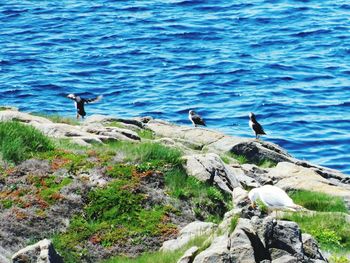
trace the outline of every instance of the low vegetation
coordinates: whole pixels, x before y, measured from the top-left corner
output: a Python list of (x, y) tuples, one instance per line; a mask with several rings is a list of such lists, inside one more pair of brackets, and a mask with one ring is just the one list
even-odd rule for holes
[[(64, 257), (66, 262), (77, 262), (89, 254), (82, 255), (82, 252), (89, 253), (83, 248), (91, 244), (101, 246), (107, 249), (118, 246), (142, 246), (146, 248), (150, 239), (163, 240), (175, 235), (179, 229), (170, 221), (174, 215), (181, 215), (181, 211), (168, 204), (154, 204), (150, 207), (147, 193), (145, 193), (142, 185), (144, 180), (156, 180), (164, 181), (164, 189), (174, 200), (185, 201), (192, 206), (196, 219), (219, 222), (224, 214), (230, 207), (231, 197), (221, 192), (213, 186), (208, 185), (188, 176), (182, 168), (182, 154), (179, 150), (156, 143), (146, 142), (137, 143), (123, 142), (116, 142), (105, 145), (97, 145), (93, 148), (81, 153), (72, 155), (70, 152), (57, 150), (46, 153), (45, 158), (54, 163), (58, 160), (65, 160), (57, 162), (62, 166), (73, 170), (86, 169), (87, 165), (96, 166), (95, 162), (84, 163), (89, 157), (97, 159), (105, 168), (105, 175), (112, 181), (105, 187), (95, 189), (88, 194), (86, 206), (83, 211), (72, 219), (69, 227), (65, 233), (59, 233), (55, 235), (54, 240), (55, 247)], [(69, 168), (73, 166), (77, 169)]]
[(10, 162), (18, 163), (33, 156), (38, 152), (44, 152), (48, 151), (53, 150), (54, 146), (51, 140), (45, 136), (40, 132), (36, 129), (31, 126), (28, 126), (15, 121), (9, 122), (0, 122), (0, 153), (3, 159)]

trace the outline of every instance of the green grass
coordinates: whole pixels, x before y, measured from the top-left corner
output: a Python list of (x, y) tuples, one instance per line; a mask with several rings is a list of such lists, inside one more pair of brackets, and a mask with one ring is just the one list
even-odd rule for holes
[(33, 115), (45, 118), (50, 120), (55, 123), (62, 123), (72, 125), (80, 125), (80, 123), (76, 118), (68, 117), (64, 117), (57, 115), (53, 115), (37, 113), (34, 113)]
[(288, 193), (290, 197), (294, 200), (295, 203), (300, 205), (310, 210), (320, 211), (327, 212), (339, 212), (348, 213), (346, 205), (341, 197), (332, 196), (324, 193), (309, 191), (301, 190), (293, 191)]
[(114, 127), (121, 128), (125, 128), (125, 124), (124, 126), (121, 122), (113, 121), (111, 122), (109, 122), (106, 126)]
[(54, 146), (52, 142), (49, 138), (45, 136), (39, 131), (31, 126), (25, 125), (15, 121), (8, 122), (0, 122), (0, 152), (4, 160), (15, 163), (18, 163), (34, 156), (38, 152), (43, 152), (53, 150)]
[(165, 146), (159, 143), (147, 142), (136, 143), (132, 142), (113, 142), (105, 146), (100, 146), (100, 151), (113, 151), (124, 157), (123, 158), (123, 162), (129, 163), (136, 164), (140, 165), (140, 169), (147, 170), (154, 168), (162, 167), (167, 164), (174, 166), (181, 166), (183, 162), (181, 158), (182, 154), (178, 149)]
[(159, 251), (157, 252), (145, 253), (135, 258), (131, 258), (120, 256), (111, 258), (103, 262), (105, 263), (176, 263), (182, 256), (187, 250), (193, 246), (197, 246), (199, 249), (198, 253), (206, 249), (211, 244), (208, 241), (208, 236), (198, 236), (193, 239), (187, 244), (178, 250), (165, 252)]
[(297, 222), (303, 231), (309, 233), (316, 238), (316, 239), (320, 244), (322, 249), (332, 251), (337, 253), (341, 253), (345, 251), (350, 252), (350, 223), (346, 222), (345, 214), (340, 213), (349, 213), (344, 202), (340, 197), (333, 196), (322, 193), (302, 190), (295, 191), (289, 192), (289, 196), (294, 200), (294, 202), (310, 210), (317, 211), (313, 214), (300, 212), (301, 213), (288, 213), (284, 218)]
[(350, 263), (350, 258), (346, 256), (342, 255), (333, 255), (329, 258), (329, 262), (332, 263)]
[(228, 151), (228, 156), (233, 158), (237, 160), (239, 164), (243, 164), (248, 163), (248, 161), (247, 157), (243, 155), (239, 155), (229, 152)]
[(276, 166), (277, 164), (277, 163), (271, 160), (267, 159), (264, 159), (260, 161), (257, 165), (262, 168), (272, 168)]
[(229, 228), (229, 233), (231, 234), (235, 229), (238, 223), (238, 221), (240, 217), (240, 215), (238, 214), (236, 215), (234, 215), (231, 220)]
[(350, 223), (347, 222), (345, 216), (340, 214), (336, 214), (326, 213), (319, 212), (313, 215), (308, 214), (300, 212), (301, 213), (289, 213), (284, 216), (284, 218), (289, 220), (294, 221), (299, 225), (303, 232), (309, 233), (318, 241), (321, 246), (322, 250), (328, 250), (334, 252), (343, 252), (345, 251), (350, 252)]
[(137, 131), (138, 136), (143, 139), (151, 139), (149, 140), (155, 139), (155, 136), (153, 131), (145, 129), (140, 129), (142, 130)]
[(169, 194), (175, 198), (183, 200), (187, 200), (192, 203), (194, 207), (194, 211), (197, 217), (202, 220), (211, 221), (217, 223), (221, 220), (225, 212), (227, 212), (231, 207), (231, 199), (230, 195), (222, 192), (217, 188), (206, 183), (201, 182), (197, 179), (195, 177), (189, 176), (186, 173), (182, 168), (177, 168), (169, 171), (165, 173), (165, 183), (168, 189)]

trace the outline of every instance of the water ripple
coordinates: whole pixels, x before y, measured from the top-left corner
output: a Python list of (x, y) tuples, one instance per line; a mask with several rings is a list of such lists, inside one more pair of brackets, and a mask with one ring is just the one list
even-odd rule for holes
[(21, 110), (74, 116), (74, 109), (71, 102), (63, 97), (72, 91), (87, 96), (105, 94), (104, 101), (87, 106), (87, 114), (98, 113), (128, 117), (144, 115), (167, 119), (176, 123), (188, 125), (187, 114), (188, 109), (195, 109), (206, 119), (208, 126), (233, 135), (252, 137), (247, 116), (250, 111), (255, 112), (268, 134), (264, 139), (280, 144), (297, 157), (338, 169), (350, 175), (349, 107), (350, 103), (350, 50), (349, 45), (350, 33), (350, 5), (344, 0), (338, 2), (327, 0), (321, 2), (292, 0), (283, 1), (253, 0), (248, 2), (223, 0), (213, 1), (188, 0), (134, 1), (118, 1), (96, 0), (92, 2), (79, 0), (45, 1), (36, 2), (8, 0), (0, 4), (0, 19), (2, 26), (0, 42), (0, 104), (18, 106)]

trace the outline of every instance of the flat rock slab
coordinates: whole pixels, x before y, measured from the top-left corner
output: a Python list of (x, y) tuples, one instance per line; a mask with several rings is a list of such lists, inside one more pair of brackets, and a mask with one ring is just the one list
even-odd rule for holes
[(275, 185), (285, 190), (306, 190), (320, 192), (332, 195), (343, 197), (350, 208), (350, 185), (334, 185), (330, 183), (330, 181), (324, 178), (315, 171), (315, 170), (307, 168), (294, 164), (286, 162), (280, 162), (276, 167), (269, 170), (267, 176), (277, 183)]

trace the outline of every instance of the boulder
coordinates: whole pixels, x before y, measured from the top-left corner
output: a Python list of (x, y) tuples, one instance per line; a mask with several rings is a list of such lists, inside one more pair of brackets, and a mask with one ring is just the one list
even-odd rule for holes
[(217, 226), (215, 223), (196, 221), (191, 223), (186, 226), (179, 232), (179, 236), (175, 239), (165, 241), (160, 249), (162, 251), (172, 251), (180, 248), (186, 244), (192, 239), (197, 236), (204, 235), (210, 235)]
[(337, 196), (343, 197), (347, 204), (350, 208), (350, 185), (337, 185), (331, 184), (329, 180), (325, 179), (314, 170), (310, 168), (306, 168), (292, 163), (285, 162), (281, 162), (275, 167), (269, 170), (267, 175), (271, 180), (275, 181), (277, 186), (285, 190), (304, 190), (315, 191)]
[(229, 239), (227, 235), (223, 235), (221, 236), (215, 237), (210, 246), (205, 250), (197, 255), (194, 259), (193, 263), (228, 263), (232, 262), (230, 259), (229, 249), (228, 245)]
[(250, 140), (246, 141), (232, 145), (230, 152), (236, 155), (242, 155), (246, 157), (249, 163), (258, 163), (264, 160), (270, 160), (276, 162), (276, 163), (286, 161), (293, 162), (295, 159), (280, 147), (272, 143), (268, 142), (254, 140)]
[(32, 115), (27, 113), (20, 112), (16, 110), (3, 110), (5, 111), (0, 111), (0, 122), (5, 121), (17, 120), (18, 121), (31, 124), (36, 123), (47, 124), (52, 123), (52, 121), (46, 118)]
[(197, 246), (194, 246), (192, 247), (186, 251), (182, 257), (176, 262), (178, 263), (192, 263), (194, 258), (197, 253), (199, 249)]
[(224, 164), (220, 157), (214, 153), (209, 153), (207, 154), (197, 154), (185, 156), (184, 158), (186, 161), (185, 168), (188, 175), (196, 177), (198, 180), (212, 184), (215, 184), (225, 191), (231, 193), (234, 188), (240, 186), (240, 184), (233, 171), (228, 165)]
[(24, 263), (28, 262), (29, 263), (33, 262), (40, 263), (63, 263), (63, 260), (61, 256), (56, 252), (51, 241), (47, 239), (44, 239), (33, 245), (28, 246), (22, 249), (16, 253), (12, 256), (12, 262), (15, 263)]
[(232, 198), (234, 206), (235, 207), (243, 207), (249, 204), (250, 202), (249, 198), (248, 197), (248, 191), (247, 191), (240, 187), (237, 187), (233, 189), (232, 194)]
[(305, 233), (303, 234), (302, 235), (302, 240), (304, 252), (305, 255), (311, 259), (314, 259), (325, 260), (320, 250), (316, 241), (311, 235)]
[[(256, 236), (254, 229), (249, 219), (240, 218), (236, 227), (234, 231), (231, 235), (229, 245), (230, 252), (230, 256), (232, 260), (231, 262), (256, 262), (255, 250), (252, 243), (250, 239), (251, 236)], [(260, 251), (259, 251), (262, 255), (257, 262), (259, 262), (265, 259), (269, 259), (266, 249), (260, 244)], [(262, 242), (256, 242), (257, 246)]]
[(111, 116), (99, 115), (91, 115), (86, 118), (84, 123), (87, 124), (94, 124), (98, 123), (107, 124), (111, 122), (119, 122), (123, 124), (127, 124), (135, 126), (141, 128), (145, 127), (144, 126), (143, 122), (141, 120), (133, 119), (125, 119)]

